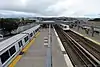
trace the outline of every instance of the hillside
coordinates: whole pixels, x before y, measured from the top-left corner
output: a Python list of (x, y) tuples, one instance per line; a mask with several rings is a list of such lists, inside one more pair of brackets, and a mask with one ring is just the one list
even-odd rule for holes
[(100, 18), (96, 18), (95, 19), (91, 19), (88, 21), (100, 21)]

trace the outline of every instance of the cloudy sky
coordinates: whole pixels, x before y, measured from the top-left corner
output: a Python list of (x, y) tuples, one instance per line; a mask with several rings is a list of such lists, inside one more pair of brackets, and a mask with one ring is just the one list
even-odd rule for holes
[(62, 16), (77, 17), (100, 17), (100, 7), (99, 9), (100, 5), (100, 0), (0, 0), (0, 16), (5, 16), (3, 17), (8, 16), (12, 17), (15, 16), (17, 17), (22, 16)]

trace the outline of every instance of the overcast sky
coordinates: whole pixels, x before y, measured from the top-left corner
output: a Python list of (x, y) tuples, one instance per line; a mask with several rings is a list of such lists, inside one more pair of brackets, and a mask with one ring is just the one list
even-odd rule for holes
[(17, 15), (21, 15), (25, 16), (23, 15), (30, 16), (62, 16), (77, 17), (100, 17), (100, 7), (99, 9), (100, 5), (100, 0), (0, 0), (0, 15), (4, 16), (8, 15), (12, 16), (15, 15), (13, 16)]

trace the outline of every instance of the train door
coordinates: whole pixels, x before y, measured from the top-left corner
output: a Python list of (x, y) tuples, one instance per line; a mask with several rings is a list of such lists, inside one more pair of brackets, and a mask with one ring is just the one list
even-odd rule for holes
[(23, 45), (23, 43), (21, 39), (18, 43), (20, 51), (21, 49), (22, 51)]
[(30, 41), (31, 41), (33, 37), (33, 33), (30, 33), (30, 37), (29, 35)]

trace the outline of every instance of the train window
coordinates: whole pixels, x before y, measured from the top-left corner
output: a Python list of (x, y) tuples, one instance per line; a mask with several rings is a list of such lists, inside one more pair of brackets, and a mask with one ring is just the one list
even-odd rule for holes
[(27, 42), (28, 40), (28, 36), (24, 38), (24, 41)]
[(37, 32), (39, 29), (38, 27)]
[(36, 30), (37, 33), (38, 29), (38, 27)]
[(19, 46), (19, 47), (23, 46), (22, 40), (18, 42)]
[(10, 57), (8, 51), (7, 51), (0, 56), (2, 64)]
[(36, 33), (36, 30), (35, 31)]
[(16, 51), (15, 46), (14, 46), (10, 48), (9, 50), (11, 57)]
[(33, 33), (31, 33), (30, 36), (31, 38), (33, 35)]
[(67, 28), (65, 25), (64, 28)]

